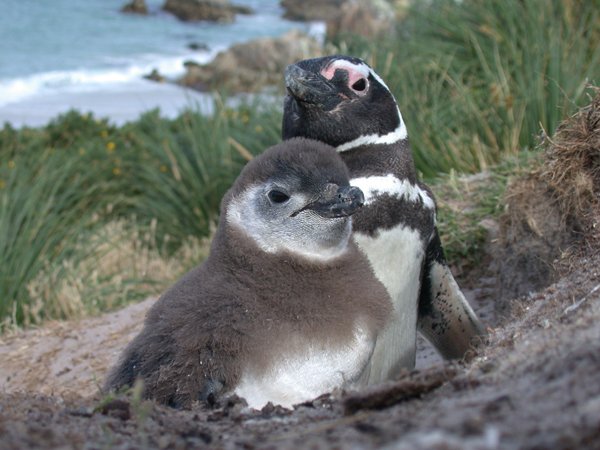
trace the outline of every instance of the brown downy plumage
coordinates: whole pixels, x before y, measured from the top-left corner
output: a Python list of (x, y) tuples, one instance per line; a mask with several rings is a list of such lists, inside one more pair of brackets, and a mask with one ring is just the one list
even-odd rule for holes
[(349, 186), (347, 170), (334, 149), (324, 144), (304, 139), (294, 139), (271, 148), (248, 164), (222, 202), (220, 222), (207, 261), (191, 271), (164, 293), (148, 313), (143, 330), (129, 345), (108, 378), (106, 388), (112, 390), (132, 384), (138, 378), (144, 381), (144, 395), (170, 405), (188, 407), (195, 400), (211, 400), (216, 396), (232, 393), (255, 395), (248, 403), (258, 408), (267, 401), (289, 405), (317, 396), (336, 386), (362, 383), (368, 375), (368, 362), (378, 334), (384, 327), (392, 306), (385, 289), (374, 276), (367, 261), (349, 239), (351, 227), (349, 216), (362, 204), (362, 192)]

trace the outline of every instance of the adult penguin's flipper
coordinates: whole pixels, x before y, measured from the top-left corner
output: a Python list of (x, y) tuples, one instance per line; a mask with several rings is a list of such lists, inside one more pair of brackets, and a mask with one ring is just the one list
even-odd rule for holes
[(457, 284), (446, 262), (440, 239), (436, 228), (427, 249), (423, 270), (422, 283), (418, 309), (418, 329), (433, 345), (445, 359), (460, 359), (485, 334), (485, 330)]

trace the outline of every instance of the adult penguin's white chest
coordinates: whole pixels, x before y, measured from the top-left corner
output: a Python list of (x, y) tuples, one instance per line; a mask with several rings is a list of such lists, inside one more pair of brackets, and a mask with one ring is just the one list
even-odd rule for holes
[(409, 204), (406, 215), (420, 215), (422, 220), (413, 220), (409, 217), (399, 221), (390, 219), (390, 223), (379, 217), (371, 216), (372, 220), (382, 222), (375, 232), (364, 233), (359, 230), (354, 232), (353, 236), (356, 243), (368, 258), (377, 277), (386, 288), (392, 300), (393, 312), (387, 326), (378, 337), (371, 360), (368, 384), (374, 384), (394, 378), (402, 368), (412, 369), (415, 363), (418, 299), (421, 286), (421, 275), (428, 235), (423, 228), (432, 229), (435, 219), (435, 204), (427, 192), (405, 180), (401, 180), (390, 174), (385, 176), (372, 176), (351, 179), (351, 184), (360, 187), (365, 195), (366, 213), (376, 214), (378, 202), (386, 202), (386, 210), (390, 202), (402, 202), (402, 210)]

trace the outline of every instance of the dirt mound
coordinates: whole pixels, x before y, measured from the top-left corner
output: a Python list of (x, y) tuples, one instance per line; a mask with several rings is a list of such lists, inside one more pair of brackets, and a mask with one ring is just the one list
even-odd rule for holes
[(593, 239), (597, 239), (600, 229), (597, 222), (600, 215), (600, 89), (594, 88), (595, 97), (590, 104), (562, 123), (552, 139), (546, 137), (541, 145), (543, 149), (542, 157), (530, 173), (512, 182), (507, 189), (504, 202), (506, 211), (501, 219), (498, 245), (494, 252), (498, 267), (498, 294), (500, 298), (508, 299), (539, 290), (557, 279), (562, 269), (568, 269), (568, 260), (577, 248)]
[[(143, 448), (306, 449), (352, 448), (477, 450), (508, 449), (600, 449), (600, 307), (600, 254), (578, 258), (576, 269), (567, 277), (545, 290), (518, 303), (508, 324), (491, 331), (488, 344), (469, 364), (440, 364), (425, 370), (405, 374), (401, 379), (359, 392), (338, 392), (295, 407), (292, 411), (269, 405), (260, 411), (248, 409), (243, 400), (232, 398), (210, 408), (197, 406), (191, 410), (176, 410), (148, 401), (141, 401), (137, 395), (111, 400), (96, 396), (85, 398), (73, 395), (54, 396), (42, 395), (34, 391), (0, 394), (0, 447), (14, 449), (37, 448), (99, 448), (132, 449)], [(90, 346), (89, 351), (103, 352)]]
[(8, 335), (0, 336), (0, 393), (17, 392), (25, 392), (48, 395), (74, 395), (86, 397), (96, 395), (104, 381), (108, 368), (114, 364), (125, 346), (141, 329), (145, 313), (156, 299), (150, 299), (131, 305), (121, 310), (98, 317), (76, 321), (47, 323), (42, 327)]

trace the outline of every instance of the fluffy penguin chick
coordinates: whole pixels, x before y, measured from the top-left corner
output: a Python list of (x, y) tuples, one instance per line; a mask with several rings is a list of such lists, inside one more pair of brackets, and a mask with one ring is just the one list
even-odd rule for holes
[(300, 136), (315, 139), (336, 147), (350, 171), (352, 184), (361, 188), (365, 195), (365, 206), (354, 217), (354, 239), (368, 257), (376, 274), (390, 294), (394, 308), (388, 328), (378, 341), (371, 363), (370, 384), (396, 377), (401, 369), (414, 367), (417, 326), (445, 358), (462, 358), (476, 337), (483, 333), (483, 328), (458, 287), (447, 265), (435, 224), (436, 210), (433, 196), (428, 187), (418, 181), (408, 141), (407, 130), (394, 97), (382, 79), (361, 59), (338, 55), (300, 61), (286, 69), (285, 80), (288, 93), (284, 102), (283, 139)]
[(294, 139), (271, 148), (247, 164), (235, 183), (222, 200), (220, 221), (208, 259), (167, 290), (147, 314), (143, 330), (128, 346), (107, 380), (106, 389), (113, 390), (143, 379), (145, 396), (173, 406), (188, 407), (194, 400), (211, 401), (220, 395), (234, 393), (246, 399), (251, 407), (260, 408), (269, 401), (289, 407), (340, 387), (365, 384), (369, 374), (369, 361), (377, 338), (391, 310), (389, 296), (351, 239), (351, 215), (363, 204), (363, 193), (350, 185), (347, 169), (333, 148), (319, 142), (303, 139)]

